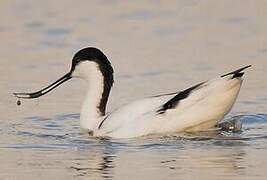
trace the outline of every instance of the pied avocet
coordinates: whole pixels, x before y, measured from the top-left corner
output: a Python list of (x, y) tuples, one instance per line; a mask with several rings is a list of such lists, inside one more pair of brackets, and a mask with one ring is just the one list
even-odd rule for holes
[(72, 78), (79, 78), (84, 79), (87, 84), (87, 92), (83, 104), (80, 117), (80, 126), (94, 136), (105, 136), (119, 138), (128, 138), (154, 134), (161, 134), (185, 131), (195, 131), (204, 130), (215, 126), (231, 109), (238, 95), (242, 82), (243, 70), (251, 66), (249, 65), (234, 71), (223, 75), (218, 78), (208, 81), (202, 82), (182, 91), (172, 93), (153, 96), (134, 101), (118, 109), (111, 113), (106, 113), (106, 106), (113, 82), (113, 69), (108, 59), (99, 49), (93, 47), (89, 47), (80, 50), (73, 56), (71, 70), (61, 78), (47, 87), (39, 91), (32, 93), (14, 93), (15, 97), (28, 99), (37, 98), (49, 92), (64, 82)]

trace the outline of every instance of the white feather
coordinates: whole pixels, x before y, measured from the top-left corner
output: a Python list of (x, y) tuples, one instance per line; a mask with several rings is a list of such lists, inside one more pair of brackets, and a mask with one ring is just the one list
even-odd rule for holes
[(101, 136), (107, 136), (119, 138), (128, 138), (157, 133), (167, 133), (183, 131), (187, 130), (192, 131), (203, 130), (212, 127), (228, 113), (232, 107), (238, 94), (242, 81), (241, 79), (229, 79), (229, 77), (225, 77), (206, 82), (201, 88), (196, 90), (186, 98), (180, 101), (176, 108), (167, 110), (164, 114), (159, 114), (156, 112), (162, 105), (175, 96), (176, 95), (170, 95), (140, 99), (121, 108), (109, 115), (102, 125), (100, 129), (96, 131), (96, 135)]
[(99, 111), (100, 110), (96, 107), (99, 106), (103, 91), (103, 85), (104, 81), (103, 76), (98, 67), (98, 66), (95, 62), (91, 61), (86, 61), (82, 62), (76, 66), (74, 72), (72, 73), (72, 77), (80, 78), (85, 80), (87, 84), (87, 90), (85, 98), (82, 107), (80, 118), (80, 124), (82, 129), (87, 130), (94, 131), (102, 120), (103, 119)]

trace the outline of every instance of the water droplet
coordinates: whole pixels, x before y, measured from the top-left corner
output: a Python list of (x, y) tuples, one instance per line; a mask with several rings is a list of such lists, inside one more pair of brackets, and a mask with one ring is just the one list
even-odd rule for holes
[(17, 105), (20, 106), (21, 104), (21, 102), (19, 98), (17, 101)]

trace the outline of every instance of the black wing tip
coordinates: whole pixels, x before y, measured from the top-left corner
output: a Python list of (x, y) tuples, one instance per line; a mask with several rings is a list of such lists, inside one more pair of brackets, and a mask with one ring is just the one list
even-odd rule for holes
[(229, 75), (233, 75), (232, 79), (236, 78), (241, 77), (244, 75), (244, 72), (241, 72), (244, 70), (252, 66), (253, 65), (248, 65), (244, 67), (243, 67), (229, 73), (223, 75), (220, 77), (224, 77)]
[(242, 71), (248, 68), (252, 67), (251, 63), (250, 65), (248, 65), (242, 68), (240, 68), (240, 71)]

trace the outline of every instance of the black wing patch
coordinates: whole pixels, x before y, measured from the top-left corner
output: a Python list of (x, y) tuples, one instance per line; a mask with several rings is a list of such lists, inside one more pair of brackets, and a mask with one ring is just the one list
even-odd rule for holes
[(200, 86), (201, 86), (206, 82), (201, 82), (203, 83), (200, 83), (183, 91), (180, 92), (175, 96), (167, 102), (158, 110), (157, 111), (158, 114), (162, 114), (166, 112), (166, 110), (175, 108), (179, 102), (181, 100), (186, 98), (195, 90), (200, 88)]

